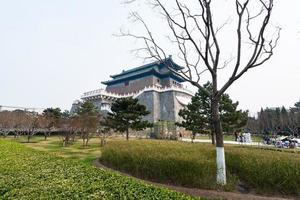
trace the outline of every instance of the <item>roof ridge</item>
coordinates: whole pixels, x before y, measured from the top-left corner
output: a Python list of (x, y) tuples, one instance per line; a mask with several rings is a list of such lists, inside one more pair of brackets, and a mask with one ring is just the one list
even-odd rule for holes
[(122, 75), (130, 73), (136, 71), (147, 68), (156, 64), (160, 64), (160, 62), (159, 61), (156, 61), (149, 63), (141, 66), (132, 68), (133, 69), (123, 70), (121, 73), (109, 76), (112, 78), (115, 78)]

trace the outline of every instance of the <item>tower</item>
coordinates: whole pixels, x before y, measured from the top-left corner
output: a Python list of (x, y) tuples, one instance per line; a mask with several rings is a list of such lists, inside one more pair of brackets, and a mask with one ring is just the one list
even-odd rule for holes
[[(188, 104), (191, 100), (193, 93), (187, 90), (182, 84), (185, 80), (173, 72), (183, 69), (182, 67), (173, 62), (172, 58), (170, 57), (162, 62), (154, 62), (128, 70), (124, 70), (118, 74), (110, 76), (112, 79), (101, 83), (106, 85), (106, 89), (100, 89), (84, 93), (81, 97), (82, 101), (90, 101), (102, 112), (110, 112), (110, 106), (116, 99), (130, 97), (137, 98), (141, 104), (145, 105), (151, 113), (145, 119), (151, 122), (164, 121), (171, 121), (175, 122), (182, 121), (178, 115), (179, 110)], [(72, 110), (80, 103), (78, 101), (77, 103), (73, 103)], [(172, 70), (169, 70), (171, 66)]]

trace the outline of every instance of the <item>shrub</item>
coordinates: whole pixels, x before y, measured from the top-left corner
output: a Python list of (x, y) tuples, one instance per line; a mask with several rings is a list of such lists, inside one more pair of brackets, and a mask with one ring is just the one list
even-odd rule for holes
[[(215, 174), (216, 170), (215, 158), (215, 152), (210, 145), (205, 145), (177, 142), (155, 141), (147, 141), (132, 141), (128, 142), (120, 141), (114, 141), (109, 143), (102, 151), (101, 161), (105, 164), (120, 170), (128, 172), (137, 177), (184, 186), (191, 187), (208, 188), (212, 189), (217, 187), (215, 183), (216, 178)], [(234, 177), (230, 176), (229, 186), (224, 189), (232, 189), (235, 181)]]
[[(111, 141), (103, 150), (101, 159), (103, 163), (120, 170), (126, 171), (131, 174), (142, 178), (191, 187), (206, 188), (216, 188), (215, 181), (216, 164), (215, 163), (215, 151), (212, 145), (204, 144), (196, 144), (166, 141), (152, 141), (141, 140), (132, 142), (118, 141)], [(272, 150), (263, 149), (259, 149), (251, 147), (225, 146), (228, 180), (229, 184), (224, 189), (229, 190), (233, 189), (238, 179), (254, 189), (259, 193), (295, 195), (300, 196), (300, 154), (288, 152), (280, 152)]]
[(94, 167), (75, 160), (59, 158), (52, 154), (35, 151), (17, 143), (0, 140), (0, 195), (1, 199), (193, 199), (193, 198), (182, 194), (142, 183), (142, 182)]
[(270, 150), (238, 147), (233, 147), (228, 151), (226, 152), (227, 166), (229, 170), (233, 173), (237, 174), (239, 178), (245, 181), (251, 186), (255, 188), (258, 192), (263, 193), (279, 193), (284, 194), (295, 195), (300, 196), (300, 155), (286, 152), (278, 152)]

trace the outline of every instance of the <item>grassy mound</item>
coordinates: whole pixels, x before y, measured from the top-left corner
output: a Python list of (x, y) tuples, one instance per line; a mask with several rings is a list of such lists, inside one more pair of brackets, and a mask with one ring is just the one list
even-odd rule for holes
[(1, 199), (193, 199), (190, 197), (178, 193), (148, 185), (143, 183), (114, 173), (99, 169), (75, 160), (65, 159), (54, 156), (54, 155), (33, 150), (16, 143), (7, 141), (0, 140), (0, 195)]
[[(177, 142), (159, 141), (147, 141), (112, 141), (103, 149), (101, 158), (104, 163), (120, 170), (123, 170), (139, 177), (164, 182), (170, 182), (174, 184), (191, 187), (208, 188), (216, 188), (215, 181), (216, 164), (215, 163), (215, 150), (211, 145), (205, 144), (194, 144)], [(300, 155), (295, 153), (285, 152), (279, 152), (263, 149), (257, 149), (248, 147), (228, 146), (225, 151), (229, 184), (225, 189), (230, 190), (234, 188), (237, 179), (239, 179), (260, 193), (295, 195), (300, 196)]]

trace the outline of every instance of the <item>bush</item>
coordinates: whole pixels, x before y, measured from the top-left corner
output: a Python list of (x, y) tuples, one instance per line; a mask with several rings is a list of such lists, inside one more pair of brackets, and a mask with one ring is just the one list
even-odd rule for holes
[[(215, 152), (210, 145), (205, 145), (177, 142), (155, 141), (147, 141), (132, 141), (128, 142), (120, 141), (114, 141), (105, 146), (102, 152), (101, 160), (104, 164), (129, 173), (135, 176), (146, 179), (178, 185), (190, 187), (206, 188), (210, 189), (218, 187), (215, 183), (216, 177), (216, 166), (214, 156), (215, 158)], [(228, 190), (233, 189), (235, 178), (230, 176), (229, 184), (226, 189)]]
[(1, 199), (193, 199), (180, 193), (175, 192), (145, 184), (139, 181), (97, 168), (78, 161), (65, 159), (57, 157), (52, 154), (35, 151), (17, 143), (0, 140), (0, 195)]
[[(126, 171), (131, 174), (142, 178), (191, 187), (206, 188), (219, 188), (215, 184), (216, 180), (215, 173), (216, 173), (215, 150), (212, 145), (204, 144), (196, 144), (166, 141), (147, 141), (132, 141), (128, 142), (122, 141), (114, 141), (109, 143), (103, 150), (101, 159), (103, 163), (120, 170)], [(254, 189), (259, 193), (295, 195), (300, 196), (300, 155), (295, 153), (287, 152), (279, 152), (270, 150), (236, 146), (229, 146), (224, 148), (226, 153), (227, 176), (229, 184), (224, 189), (229, 190), (233, 190), (238, 179)]]
[(258, 192), (263, 193), (279, 193), (284, 194), (295, 195), (300, 196), (300, 155), (287, 152), (278, 152), (270, 150), (238, 147), (231, 147), (230, 150), (226, 152), (227, 166), (229, 170), (233, 173), (237, 174), (239, 178), (245, 181), (251, 186), (255, 188)]

